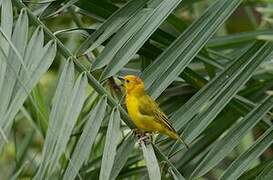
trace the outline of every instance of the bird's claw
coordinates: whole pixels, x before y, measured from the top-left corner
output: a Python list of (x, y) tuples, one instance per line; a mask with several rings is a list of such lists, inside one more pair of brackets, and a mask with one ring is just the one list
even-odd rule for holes
[(150, 144), (151, 142), (151, 135), (149, 133), (145, 133), (145, 135), (139, 138), (139, 142), (141, 143), (142, 142), (146, 145)]
[(134, 135), (138, 138), (139, 142), (139, 143), (144, 142), (145, 145), (149, 144), (152, 140), (151, 134), (147, 132), (145, 132), (141, 130), (136, 128), (137, 129), (134, 129), (132, 130)]
[(144, 135), (144, 132), (139, 129), (136, 128), (132, 130), (132, 131), (134, 135), (135, 136), (139, 139), (140, 138)]

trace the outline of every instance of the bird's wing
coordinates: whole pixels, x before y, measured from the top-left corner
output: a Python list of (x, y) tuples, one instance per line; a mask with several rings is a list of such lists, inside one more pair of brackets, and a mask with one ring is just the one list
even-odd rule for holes
[(161, 124), (168, 128), (170, 130), (175, 132), (175, 130), (172, 126), (168, 120), (167, 116), (161, 111), (159, 107), (153, 99), (147, 95), (145, 97), (140, 99), (141, 103), (139, 103), (139, 110), (141, 114), (148, 116), (154, 117), (155, 121), (156, 121)]

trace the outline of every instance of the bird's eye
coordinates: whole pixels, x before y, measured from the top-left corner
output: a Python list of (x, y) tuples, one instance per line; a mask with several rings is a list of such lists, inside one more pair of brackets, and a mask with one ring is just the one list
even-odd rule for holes
[(129, 80), (127, 78), (126, 83), (129, 83)]

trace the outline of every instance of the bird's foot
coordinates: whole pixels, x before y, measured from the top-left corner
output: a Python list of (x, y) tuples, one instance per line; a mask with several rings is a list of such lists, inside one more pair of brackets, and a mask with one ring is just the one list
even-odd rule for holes
[(143, 133), (145, 134), (143, 136), (139, 138), (139, 142), (141, 143), (142, 142), (146, 145), (150, 144), (152, 140), (152, 138), (151, 134), (147, 133)]
[(152, 141), (152, 135), (150, 133), (141, 131), (141, 132), (136, 135), (137, 139), (138, 137), (139, 144), (141, 144), (141, 142), (144, 142), (145, 145), (150, 144)]
[(132, 130), (132, 131), (134, 135), (135, 136), (139, 139), (146, 134), (145, 133), (145, 132), (139, 129), (136, 128)]
[(150, 133), (142, 131), (142, 130), (135, 128), (137, 129), (134, 129), (132, 130), (134, 135), (138, 138), (139, 142), (139, 143), (144, 142), (145, 145), (149, 144), (150, 142), (151, 144), (152, 139), (152, 135)]

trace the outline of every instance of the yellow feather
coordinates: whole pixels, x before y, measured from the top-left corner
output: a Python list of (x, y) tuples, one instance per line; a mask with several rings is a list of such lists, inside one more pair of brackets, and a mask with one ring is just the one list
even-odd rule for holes
[(126, 100), (126, 105), (129, 115), (137, 128), (142, 130), (146, 132), (158, 132), (166, 135), (174, 139), (177, 139), (184, 143), (188, 147), (184, 141), (180, 137), (172, 126), (168, 120), (167, 116), (162, 112), (156, 102), (147, 94), (145, 90), (143, 81), (139, 77), (131, 75), (127, 75), (124, 79), (125, 80)]

